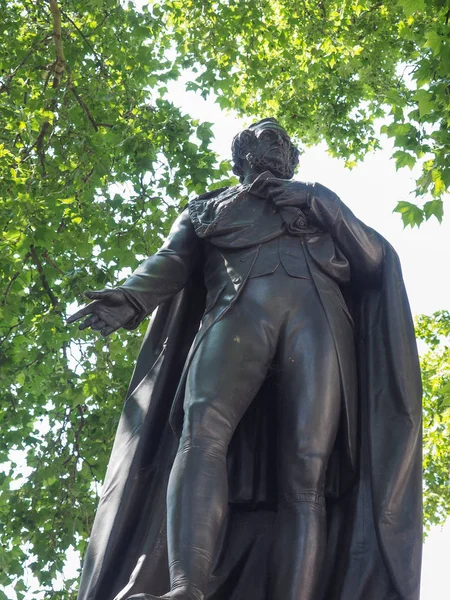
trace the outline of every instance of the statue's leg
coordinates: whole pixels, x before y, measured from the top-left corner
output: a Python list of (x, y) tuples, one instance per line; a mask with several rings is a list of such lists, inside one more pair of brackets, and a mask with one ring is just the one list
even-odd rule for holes
[(318, 600), (318, 589), (326, 544), (326, 517), (324, 497), (325, 472), (338, 429), (342, 402), (340, 373), (336, 350), (327, 319), (313, 285), (303, 289), (296, 311), (292, 311), (282, 331), (278, 351), (279, 396), (277, 400), (278, 422), (278, 471), (279, 506), (275, 527), (275, 536), (269, 574), (269, 600)]
[(184, 406), (185, 414), (184, 425), (178, 452), (170, 476), (167, 499), (168, 507), (168, 547), (171, 588), (179, 593), (185, 589), (185, 597), (202, 599), (205, 593), (215, 547), (228, 504), (228, 486), (226, 460), (228, 446), (236, 427), (264, 380), (275, 350), (277, 334), (277, 325), (263, 318), (262, 309), (243, 302), (235, 305), (225, 318), (213, 326), (199, 345), (188, 373)]

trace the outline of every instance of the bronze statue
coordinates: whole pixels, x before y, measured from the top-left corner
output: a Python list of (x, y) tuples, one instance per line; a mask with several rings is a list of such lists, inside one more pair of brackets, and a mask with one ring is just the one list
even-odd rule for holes
[(334, 193), (323, 186), (292, 180), (299, 155), (285, 130), (273, 119), (263, 119), (237, 135), (233, 142), (234, 170), (242, 183), (210, 192), (192, 200), (175, 222), (163, 248), (145, 261), (121, 287), (86, 294), (95, 301), (72, 316), (70, 322), (88, 316), (80, 328), (91, 327), (106, 336), (121, 327), (132, 329), (157, 308), (142, 347), (119, 426), (83, 570), (79, 600), (152, 600), (157, 598), (197, 600), (418, 600), (421, 546), (421, 389), (413, 327), (396, 253), (380, 235), (359, 221)]

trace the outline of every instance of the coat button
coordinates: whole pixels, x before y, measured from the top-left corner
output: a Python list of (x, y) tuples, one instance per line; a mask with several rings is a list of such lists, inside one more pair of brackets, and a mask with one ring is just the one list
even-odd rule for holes
[(237, 284), (241, 282), (241, 278), (238, 276), (234, 277), (233, 276), (232, 281), (233, 283)]

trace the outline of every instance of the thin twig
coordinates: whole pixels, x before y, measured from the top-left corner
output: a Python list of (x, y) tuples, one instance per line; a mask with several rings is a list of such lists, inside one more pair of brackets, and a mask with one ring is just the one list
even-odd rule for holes
[(5, 81), (0, 88), (0, 93), (4, 91), (8, 92), (11, 83), (13, 79), (21, 68), (27, 61), (36, 49), (39, 44), (44, 42), (51, 37), (47, 35), (42, 39), (34, 42), (29, 50), (21, 61), (10, 74), (6, 76)]
[[(21, 270), (15, 273), (11, 278), (6, 288), (2, 298), (1, 305), (1, 306), (5, 306), (7, 298), (8, 295), (13, 285), (16, 280), (20, 275), (23, 271)], [(23, 263), (27, 261), (30, 256), (30, 252), (29, 252), (24, 256)]]
[(44, 146), (44, 141), (47, 135), (51, 129), (51, 124), (49, 121), (45, 121), (42, 126), (38, 136), (30, 151), (35, 147), (39, 158), (44, 175), (46, 175), (45, 157)]
[[(44, 176), (46, 175), (44, 141), (47, 136), (50, 132), (52, 128), (52, 123), (47, 119), (42, 125), (39, 133), (35, 141), (32, 145), (28, 150), (23, 160), (29, 159), (27, 158), (31, 156), (32, 149), (36, 148), (39, 160), (41, 164)], [(57, 104), (57, 99), (53, 98), (50, 103), (46, 104), (46, 109), (54, 114)], [(46, 81), (44, 85), (44, 94), (50, 77), (51, 71), (49, 71)]]
[(70, 22), (75, 29), (96, 58), (99, 64), (101, 70), (106, 77), (109, 77), (109, 74), (105, 68), (103, 62), (102, 56), (98, 54), (86, 35), (80, 29), (67, 13), (62, 10), (61, 9), (61, 13), (65, 19)]
[(51, 302), (54, 309), (57, 309), (59, 305), (59, 301), (58, 300), (51, 289), (46, 278), (42, 264), (39, 258), (35, 248), (32, 244), (30, 247), (31, 255), (35, 263), (37, 269), (44, 289), (49, 297)]
[(14, 371), (20, 371), (23, 369), (27, 369), (37, 363), (42, 359), (46, 356), (45, 355), (44, 353), (40, 353), (37, 357), (37, 358), (32, 361), (29, 362), (22, 366), (18, 367), (15, 368)]
[(87, 183), (92, 175), (95, 169), (93, 166), (88, 173), (83, 177), (83, 183)]
[(51, 69), (51, 64), (49, 68), (48, 66), (48, 72), (46, 78), (44, 82), (43, 93), (45, 94), (51, 75), (52, 70)]
[(72, 92), (74, 95), (77, 101), (82, 108), (95, 130), (96, 131), (98, 131), (98, 126), (90, 111), (85, 103), (79, 94), (75, 85), (70, 80), (69, 85), (69, 87)]
[(88, 107), (84, 101), (81, 97), (76, 86), (73, 82), (71, 76), (71, 72), (70, 67), (66, 64), (66, 70), (68, 74), (68, 86), (70, 90), (71, 90), (77, 101), (85, 113), (87, 117), (96, 131), (98, 131), (99, 127), (107, 127), (112, 128), (113, 126), (112, 124), (104, 123), (97, 123), (94, 118)]
[(57, 232), (58, 234), (62, 232), (66, 227), (66, 223), (63, 217), (58, 227)]
[(103, 19), (99, 22), (95, 28), (91, 30), (91, 35), (93, 35), (101, 28), (112, 13), (114, 11), (109, 11), (109, 12), (105, 10), (104, 13)]
[(1, 302), (1, 306), (5, 306), (6, 300), (6, 299), (11, 288), (15, 281), (20, 275), (22, 271), (17, 271), (11, 278), (8, 284), (4, 293), (3, 292), (3, 297)]
[(57, 265), (52, 259), (49, 255), (48, 250), (45, 250), (42, 254), (42, 255), (48, 263), (52, 265), (57, 271), (63, 275), (65, 275), (65, 272), (57, 266)]
[(19, 321), (15, 324), (9, 327), (8, 331), (0, 340), (0, 345), (2, 345), (4, 341), (6, 341), (9, 336), (12, 332), (12, 331), (24, 323), (23, 319), (22, 321)]

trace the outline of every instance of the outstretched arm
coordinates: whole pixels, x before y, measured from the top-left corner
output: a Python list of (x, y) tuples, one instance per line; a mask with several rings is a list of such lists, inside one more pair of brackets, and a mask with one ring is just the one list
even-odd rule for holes
[(167, 239), (157, 253), (146, 259), (118, 289), (122, 291), (138, 311), (136, 317), (127, 328), (133, 329), (160, 304), (171, 297), (184, 288), (201, 255), (201, 242), (196, 234), (187, 210), (184, 210), (175, 221)]
[(185, 209), (174, 222), (168, 237), (158, 252), (143, 262), (123, 285), (113, 289), (86, 293), (87, 297), (96, 300), (71, 316), (67, 322), (72, 323), (88, 315), (88, 317), (80, 326), (80, 330), (88, 327), (101, 331), (102, 335), (108, 335), (121, 327), (128, 329), (135, 329), (140, 322), (160, 304), (181, 290), (186, 284), (200, 256), (200, 240), (196, 235), (187, 211)]

